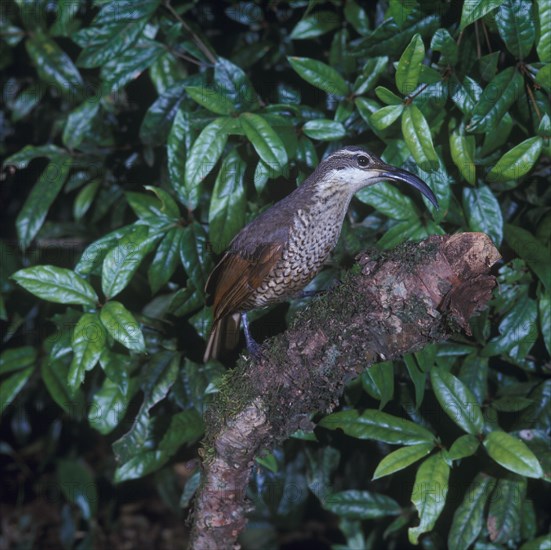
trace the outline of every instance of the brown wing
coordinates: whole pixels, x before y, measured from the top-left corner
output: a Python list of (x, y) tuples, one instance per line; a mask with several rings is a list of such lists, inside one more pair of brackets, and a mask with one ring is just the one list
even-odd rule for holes
[(245, 257), (237, 252), (227, 251), (213, 270), (208, 279), (205, 288), (206, 292), (213, 296), (214, 322), (229, 314), (239, 312), (245, 303), (261, 284), (274, 265), (281, 257), (283, 249), (283, 243), (267, 243), (257, 247), (252, 255)]

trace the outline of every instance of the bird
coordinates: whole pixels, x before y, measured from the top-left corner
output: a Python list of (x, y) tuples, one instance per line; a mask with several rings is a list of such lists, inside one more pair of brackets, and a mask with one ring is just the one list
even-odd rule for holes
[[(413, 173), (390, 165), (360, 146), (347, 146), (328, 155), (305, 181), (287, 196), (266, 210), (237, 233), (208, 277), (205, 288), (213, 309), (213, 323), (204, 356), (204, 361), (219, 357), (222, 350), (228, 346), (233, 347), (239, 337), (239, 321), (241, 317), (248, 350), (253, 355), (257, 355), (260, 347), (251, 336), (247, 316), (248, 311), (290, 299), (298, 295), (319, 271), (337, 243), (348, 207), (354, 194), (363, 188), (382, 181), (403, 182), (417, 189), (438, 209), (437, 198), (428, 185)], [(232, 335), (226, 340), (228, 331)]]

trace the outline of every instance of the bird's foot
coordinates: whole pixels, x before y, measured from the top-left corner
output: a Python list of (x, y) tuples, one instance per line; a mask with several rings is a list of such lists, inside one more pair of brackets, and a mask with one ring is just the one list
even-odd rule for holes
[(246, 342), (247, 349), (249, 353), (253, 358), (253, 359), (258, 360), (261, 356), (261, 346), (254, 339), (251, 334), (247, 317), (245, 313), (242, 316), (242, 320), (243, 326)]

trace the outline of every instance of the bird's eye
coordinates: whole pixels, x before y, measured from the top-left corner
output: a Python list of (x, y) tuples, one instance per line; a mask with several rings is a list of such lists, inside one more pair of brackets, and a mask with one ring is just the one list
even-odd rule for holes
[(369, 158), (366, 156), (362, 155), (357, 158), (358, 165), (361, 167), (367, 167), (369, 164)]

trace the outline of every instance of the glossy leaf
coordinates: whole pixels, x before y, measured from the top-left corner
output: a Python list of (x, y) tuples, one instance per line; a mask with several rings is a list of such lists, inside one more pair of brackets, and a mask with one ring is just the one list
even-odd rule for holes
[(181, 240), (180, 255), (181, 261), (185, 269), (188, 276), (196, 289), (203, 290), (210, 270), (213, 266), (211, 246), (208, 241), (205, 231), (196, 221), (184, 228), (184, 233)]
[(468, 548), (477, 538), (481, 531), (484, 524), (484, 509), (491, 493), (496, 483), (495, 479), (480, 472), (467, 489), (466, 495), (455, 511), (450, 531), (448, 537), (448, 548)]
[(495, 244), (500, 246), (503, 236), (503, 219), (499, 202), (489, 187), (483, 185), (473, 188), (463, 187), (463, 207), (468, 223), (470, 230), (487, 233)]
[(460, 26), (460, 30), (462, 30), (467, 26), (481, 18), (502, 4), (504, 0), (472, 0), (463, 4)]
[(344, 15), (346, 19), (355, 29), (360, 35), (366, 35), (370, 32), (368, 16), (363, 8), (353, 0), (347, 0), (344, 7)]
[(536, 47), (538, 56), (541, 62), (546, 63), (551, 63), (551, 5), (545, 0), (536, 0), (539, 26), (539, 38)]
[(386, 69), (388, 65), (388, 57), (384, 56), (380, 56), (368, 59), (363, 67), (361, 74), (357, 78), (354, 84), (353, 89), (355, 95), (363, 94), (372, 89)]
[(442, 66), (443, 62), (453, 65), (457, 62), (458, 54), (458, 48), (457, 44), (450, 34), (448, 30), (444, 28), (441, 28), (436, 31), (431, 40), (431, 49), (441, 52), (442, 56), (439, 62)]
[(0, 410), (7, 411), (8, 407), (12, 403), (23, 388), (33, 373), (34, 369), (33, 367), (26, 367), (11, 374), (0, 382)]
[(63, 459), (58, 462), (57, 469), (57, 480), (60, 488), (66, 498), (80, 509), (84, 518), (89, 522), (97, 513), (98, 493), (96, 484), (93, 476), (89, 468), (79, 461), (75, 460)]
[(241, 68), (223, 57), (218, 56), (214, 69), (214, 75), (215, 83), (224, 91), (224, 95), (229, 99), (234, 107), (236, 111), (253, 110), (258, 109), (260, 105), (258, 97), (249, 79)]
[(418, 85), (422, 64), (425, 54), (425, 50), (422, 38), (419, 34), (415, 34), (412, 38), (408, 46), (404, 51), (398, 63), (395, 78), (397, 88), (403, 95), (407, 95), (413, 92)]
[(491, 458), (505, 468), (522, 476), (533, 478), (539, 478), (543, 477), (543, 471), (537, 458), (524, 442), (504, 432), (495, 431), (488, 434), (484, 440), (483, 444)]
[(141, 0), (134, 2), (123, 0), (116, 4), (110, 3), (104, 4), (94, 19), (91, 26), (82, 29), (73, 35), (73, 39), (83, 48), (77, 60), (78, 65), (85, 68), (99, 67), (111, 59), (115, 58), (134, 44), (143, 31), (149, 17), (156, 9), (159, 2), (155, 0)]
[(437, 368), (433, 368), (430, 373), (431, 383), (436, 396), (442, 408), (456, 424), (471, 435), (477, 435), (481, 433), (484, 425), (484, 420), (479, 406), (474, 396), (468, 388), (457, 378), (450, 373)]
[(102, 308), (100, 312), (100, 318), (102, 323), (110, 335), (128, 349), (138, 352), (145, 352), (145, 345), (143, 335), (140, 327), (132, 315), (120, 302), (114, 301), (108, 301)]
[(474, 436), (469, 434), (465, 434), (454, 441), (448, 452), (449, 460), (459, 460), (471, 456), (475, 453), (478, 448), (480, 443), (478, 439)]
[(543, 138), (539, 137), (533, 137), (525, 140), (511, 149), (501, 157), (488, 174), (487, 179), (489, 182), (513, 180), (519, 179), (531, 170), (539, 158), (543, 144)]
[(324, 508), (342, 517), (353, 519), (372, 519), (401, 514), (401, 507), (396, 501), (384, 495), (366, 491), (348, 490), (337, 493), (330, 494), (323, 503)]
[(418, 469), (413, 488), (411, 499), (417, 510), (419, 515), (419, 526), (408, 529), (408, 537), (411, 544), (417, 544), (420, 535), (429, 531), (433, 528), (444, 507), (449, 487), (448, 484), (450, 469), (441, 452), (426, 459)]
[(121, 423), (127, 410), (130, 400), (135, 394), (138, 388), (137, 380), (133, 378), (126, 392), (122, 392), (118, 384), (106, 377), (101, 387), (94, 395), (88, 415), (88, 421), (93, 428), (103, 435), (110, 433)]
[(400, 191), (396, 184), (391, 184), (383, 182), (364, 188), (357, 193), (357, 197), (363, 202), (372, 206), (380, 212), (392, 219), (405, 220), (417, 219), (417, 214), (412, 200)]
[(122, 237), (112, 249), (107, 254), (103, 262), (102, 273), (102, 288), (104, 295), (108, 298), (112, 298), (121, 292), (128, 284), (139, 267), (141, 262), (150, 250), (148, 243), (148, 237), (149, 231), (147, 226), (138, 225), (130, 232)]
[(188, 208), (195, 208), (198, 202), (199, 196), (201, 191), (200, 184), (213, 169), (220, 157), (226, 144), (228, 135), (228, 130), (231, 119), (223, 117), (216, 119), (204, 128), (193, 144), (185, 165), (185, 187), (184, 194), (188, 199)]
[(511, 224), (506, 224), (505, 229), (505, 237), (508, 245), (514, 250), (517, 255), (525, 260), (530, 268), (534, 271), (547, 290), (551, 292), (551, 263), (548, 251), (541, 241), (535, 237), (527, 230)]
[(405, 447), (403, 447), (392, 452), (383, 458), (378, 465), (373, 475), (373, 480), (383, 477), (404, 469), (429, 454), (434, 447), (434, 443), (423, 443)]
[(83, 187), (75, 199), (73, 210), (73, 214), (76, 220), (80, 220), (89, 210), (93, 202), (101, 183), (101, 181), (97, 179), (90, 182)]
[(509, 544), (514, 541), (519, 541), (520, 537), (520, 525), (522, 514), (522, 506), (526, 495), (527, 479), (516, 476), (509, 476), (498, 479), (495, 488), (490, 496), (486, 525), (490, 541), (496, 543)]
[(216, 180), (212, 195), (209, 212), (209, 233), (211, 237), (211, 243), (215, 252), (219, 253), (223, 251), (238, 231), (245, 225), (246, 203), (244, 180), (246, 165), (234, 149), (224, 160)]
[(0, 355), (0, 375), (5, 374), (23, 369), (32, 365), (36, 362), (37, 356), (37, 350), (31, 346), (21, 346), (21, 347), (6, 349)]
[(422, 443), (433, 443), (434, 435), (427, 429), (410, 421), (380, 411), (367, 409), (361, 415), (355, 410), (348, 410), (334, 413), (322, 419), (319, 425), (328, 429), (342, 429), (345, 434), (360, 439), (374, 439), (392, 444), (412, 445)]
[(313, 139), (323, 141), (333, 141), (344, 138), (346, 134), (346, 131), (342, 123), (326, 119), (316, 119), (306, 122), (302, 129), (305, 135)]
[(99, 108), (99, 102), (86, 100), (70, 113), (67, 119), (63, 134), (63, 143), (70, 148), (77, 148), (85, 137), (93, 120), (98, 112)]
[(292, 30), (289, 36), (293, 40), (301, 40), (320, 36), (337, 28), (340, 24), (339, 18), (335, 12), (329, 11), (318, 11), (301, 19)]
[(42, 80), (55, 89), (59, 94), (72, 99), (81, 99), (83, 92), (83, 80), (78, 70), (73, 63), (70, 57), (60, 48), (54, 40), (44, 34), (40, 31), (33, 33), (25, 44), (28, 53), (36, 69)]
[(189, 86), (185, 88), (188, 95), (197, 103), (214, 113), (221, 115), (229, 115), (234, 111), (234, 107), (231, 101), (215, 89), (204, 86)]
[(404, 110), (404, 105), (401, 104), (397, 105), (389, 105), (382, 108), (377, 111), (370, 116), (371, 123), (375, 128), (379, 130), (383, 130), (388, 127), (396, 121), (402, 114)]
[(179, 261), (180, 242), (183, 235), (182, 229), (178, 227), (173, 227), (163, 238), (159, 244), (152, 262), (148, 271), (148, 278), (152, 293), (155, 294), (170, 280), (176, 269)]
[(484, 89), (479, 101), (475, 106), (472, 113), (472, 117), (467, 128), (468, 131), (478, 133), (484, 133), (494, 126), (505, 114), (510, 107), (519, 96), (523, 87), (523, 79), (515, 67), (508, 67), (493, 78)]
[(288, 156), (284, 145), (281, 139), (270, 125), (262, 116), (252, 113), (244, 113), (239, 118), (246, 135), (261, 159), (267, 164), (275, 169), (283, 170), (286, 166), (288, 162)]
[(532, 3), (525, 0), (504, 0), (496, 13), (495, 20), (498, 31), (506, 47), (512, 55), (521, 60), (525, 58), (530, 52), (533, 46), (536, 33), (534, 23), (534, 17), (532, 11)]
[(345, 96), (348, 92), (348, 86), (346, 82), (338, 72), (330, 66), (314, 59), (298, 57), (287, 57), (288, 60), (294, 70), (305, 80), (312, 85), (324, 91), (329, 94), (333, 94), (339, 96)]
[(74, 329), (72, 340), (73, 358), (69, 369), (68, 380), (68, 386), (73, 392), (81, 385), (84, 380), (85, 372), (90, 370), (97, 364), (98, 360), (106, 345), (106, 332), (97, 314), (85, 313), (80, 319)]
[(379, 99), (388, 105), (403, 105), (403, 99), (398, 96), (388, 89), (383, 86), (376, 86), (375, 93)]
[(19, 239), (21, 248), (26, 249), (35, 237), (42, 226), (45, 220), (49, 210), (64, 184), (71, 168), (72, 162), (70, 158), (66, 156), (58, 156), (52, 158), (42, 173), (30, 192), (17, 216), (16, 223), (17, 234)]
[(465, 180), (472, 185), (474, 185), (476, 181), (476, 168), (474, 160), (475, 148), (475, 141), (473, 136), (465, 136), (456, 132), (450, 132), (450, 148), (453, 162), (457, 167)]
[(419, 108), (412, 104), (404, 109), (402, 120), (402, 133), (408, 147), (412, 155), (416, 161), (423, 169), (429, 171), (438, 168), (438, 157), (433, 145), (430, 128), (425, 118)]
[(13, 279), (24, 288), (39, 298), (52, 302), (64, 304), (74, 304), (95, 307), (98, 301), (98, 298), (94, 290), (88, 282), (72, 271), (68, 269), (45, 265), (41, 265), (23, 269), (18, 271), (12, 275)]

